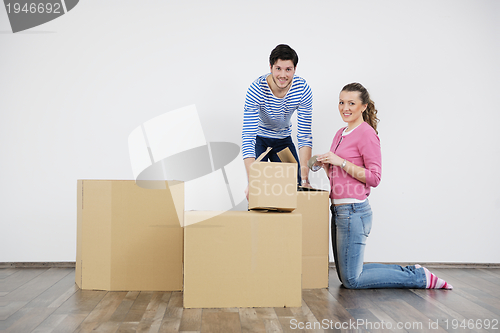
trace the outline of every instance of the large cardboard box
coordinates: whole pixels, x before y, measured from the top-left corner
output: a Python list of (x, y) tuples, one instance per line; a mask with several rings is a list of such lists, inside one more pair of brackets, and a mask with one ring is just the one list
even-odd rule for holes
[[(302, 222), (301, 214), (289, 213), (242, 211), (229, 211), (213, 217), (213, 212), (190, 211), (185, 213), (184, 270), (184, 308), (254, 307), (301, 307)], [(191, 224), (191, 220), (202, 222)], [(205, 215), (208, 219), (203, 221)]]
[(282, 150), (277, 154), (282, 162), (260, 162), (272, 148), (269, 148), (257, 158), (255, 162), (251, 164), (249, 172), (249, 209), (259, 209), (285, 211), (293, 211), (297, 206), (297, 197), (296, 193), (297, 185), (297, 177), (298, 167), (297, 162), (288, 148)]
[(329, 235), (330, 231), (329, 208), (329, 192), (325, 191), (302, 188), (297, 194), (297, 209), (293, 212), (302, 214), (302, 288), (307, 289), (328, 288), (329, 261)]
[(132, 180), (78, 180), (77, 237), (76, 281), (79, 288), (114, 291), (167, 291), (182, 290), (183, 278), (183, 229), (181, 225), (184, 209), (183, 203), (184, 191), (182, 182), (156, 182), (164, 189), (148, 189), (140, 187)]

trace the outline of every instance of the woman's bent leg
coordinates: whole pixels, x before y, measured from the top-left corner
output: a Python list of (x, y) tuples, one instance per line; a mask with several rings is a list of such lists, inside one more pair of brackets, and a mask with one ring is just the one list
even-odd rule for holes
[(426, 284), (426, 276), (423, 268), (416, 268), (412, 266), (403, 267), (398, 265), (370, 264), (363, 265), (364, 253), (367, 238), (371, 230), (372, 214), (368, 201), (358, 204), (351, 204), (333, 207), (335, 218), (332, 218), (332, 228), (336, 226), (336, 235), (337, 257), (341, 281), (346, 288), (358, 289), (375, 288), (425, 288)]
[(373, 267), (368, 269), (364, 269), (355, 281), (355, 282), (351, 287), (356, 289), (377, 288), (417, 288), (421, 289), (426, 287), (426, 278), (424, 270), (421, 268), (416, 268), (413, 265), (404, 267), (397, 265), (382, 265), (379, 267)]
[(371, 225), (371, 210), (367, 202), (360, 204), (350, 204), (338, 206), (334, 206), (334, 218), (331, 220), (335, 222), (335, 233), (336, 241), (338, 270), (341, 281), (346, 288), (353, 288), (355, 281), (360, 275), (363, 269), (364, 247), (365, 249), (367, 234), (362, 230), (353, 230), (353, 226), (357, 228), (361, 226), (359, 222), (359, 216), (356, 217), (361, 211), (370, 218), (370, 223), (366, 225), (369, 229)]

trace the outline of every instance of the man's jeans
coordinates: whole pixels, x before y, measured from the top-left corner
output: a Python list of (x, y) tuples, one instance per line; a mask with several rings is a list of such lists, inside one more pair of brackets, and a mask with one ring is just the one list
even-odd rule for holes
[(277, 154), (277, 153), (284, 149), (288, 147), (296, 160), (298, 164), (298, 185), (301, 185), (301, 176), (300, 163), (298, 155), (292, 140), (290, 136), (282, 139), (266, 138), (267, 137), (256, 136), (255, 150), (256, 158), (258, 158), (269, 147), (273, 148), (261, 161), (267, 161), (268, 159), (272, 162), (281, 162)]

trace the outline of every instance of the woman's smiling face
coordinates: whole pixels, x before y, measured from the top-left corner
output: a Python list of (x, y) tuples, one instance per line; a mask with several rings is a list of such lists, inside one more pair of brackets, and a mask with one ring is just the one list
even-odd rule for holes
[(362, 104), (360, 97), (360, 92), (356, 91), (341, 91), (339, 98), (339, 110), (342, 118), (346, 123), (351, 124), (350, 129), (360, 124), (363, 120), (362, 113), (367, 108), (367, 104)]

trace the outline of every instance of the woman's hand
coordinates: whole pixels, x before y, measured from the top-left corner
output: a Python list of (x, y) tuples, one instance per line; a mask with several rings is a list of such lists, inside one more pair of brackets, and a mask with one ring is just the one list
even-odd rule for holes
[[(356, 179), (363, 183), (366, 183), (365, 169), (347, 161), (343, 169), (343, 170)], [(330, 152), (317, 156), (317, 160), (325, 164), (330, 164), (336, 166), (342, 166), (344, 159), (335, 154)]]
[(341, 166), (343, 162), (345, 160), (332, 152), (330, 151), (326, 153), (321, 155), (318, 155), (317, 160), (325, 164), (328, 164), (326, 163), (336, 166)]

